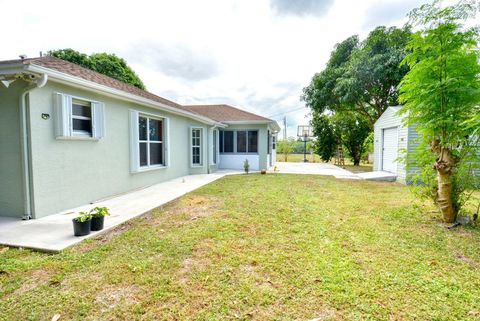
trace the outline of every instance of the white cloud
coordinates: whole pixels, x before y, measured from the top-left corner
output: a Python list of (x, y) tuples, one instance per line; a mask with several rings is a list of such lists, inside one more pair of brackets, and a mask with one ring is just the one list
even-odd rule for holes
[[(24, 53), (31, 57), (38, 56), (39, 51), (69, 47), (86, 53), (99, 52), (109, 52), (125, 58), (143, 80), (149, 91), (182, 103), (228, 103), (266, 116), (279, 115), (274, 118), (280, 121), (285, 113), (289, 124), (289, 135), (296, 135), (296, 125), (308, 123), (308, 111), (300, 100), (302, 88), (308, 84), (313, 74), (323, 68), (335, 44), (354, 34), (366, 35), (368, 31), (363, 28), (366, 20), (373, 19), (370, 8), (380, 2), (375, 0), (353, 1), (348, 0), (320, 1), (314, 6), (314, 1), (302, 0), (303, 6), (286, 6), (287, 1), (245, 0), (110, 1), (84, 0), (78, 6), (66, 1), (54, 0), (40, 1), (24, 0), (20, 10), (17, 2), (0, 0), (2, 11), (2, 25), (7, 32), (2, 32), (0, 44), (0, 60), (13, 59)], [(402, 7), (397, 0), (382, 2), (389, 3), (405, 11), (410, 9), (409, 0)], [(389, 23), (393, 24), (402, 18), (393, 17)]]

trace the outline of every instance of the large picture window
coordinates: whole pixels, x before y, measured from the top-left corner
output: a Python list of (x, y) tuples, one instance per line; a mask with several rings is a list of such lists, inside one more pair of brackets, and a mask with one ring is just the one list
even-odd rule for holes
[(200, 128), (193, 128), (191, 131), (191, 139), (192, 161), (192, 165), (197, 166), (201, 166), (202, 164), (201, 146), (202, 142), (202, 129)]
[(140, 167), (163, 166), (165, 165), (164, 158), (164, 132), (163, 119), (158, 119), (140, 115), (138, 119), (139, 149), (139, 163)]

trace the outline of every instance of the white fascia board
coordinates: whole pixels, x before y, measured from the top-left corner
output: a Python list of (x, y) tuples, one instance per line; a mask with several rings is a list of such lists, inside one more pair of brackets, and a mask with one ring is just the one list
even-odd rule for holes
[[(185, 111), (142, 97), (119, 90), (74, 76), (63, 73), (47, 68), (31, 64), (32, 65), (25, 65), (21, 64), (21, 71), (28, 71), (36, 73), (46, 74), (49, 76), (49, 80), (60, 83), (85, 89), (92, 90), (104, 95), (140, 104), (149, 107), (169, 112), (178, 115), (190, 118), (209, 125), (215, 125), (221, 127), (225, 127), (225, 125), (205, 117), (201, 116)], [(2, 74), (4, 72), (0, 69)]]

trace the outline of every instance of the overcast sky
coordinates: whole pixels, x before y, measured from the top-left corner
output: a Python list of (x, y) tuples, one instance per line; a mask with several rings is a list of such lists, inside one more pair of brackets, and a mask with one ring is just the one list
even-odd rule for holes
[(114, 53), (126, 59), (144, 82), (149, 91), (183, 104), (227, 103), (275, 119), (281, 124), (282, 116), (287, 115), (289, 137), (296, 135), (296, 125), (309, 123), (308, 111), (300, 100), (302, 90), (309, 82), (314, 73), (322, 70), (335, 44), (354, 34), (364, 37), (377, 25), (404, 25), (406, 13), (426, 1), (416, 0), (361, 0), (225, 0), (125, 1), (83, 0), (72, 5), (70, 1), (12, 1), (0, 0), (2, 27), (0, 46), (0, 60), (17, 58), (20, 53), (32, 58), (51, 49), (71, 48), (86, 53), (101, 52)]

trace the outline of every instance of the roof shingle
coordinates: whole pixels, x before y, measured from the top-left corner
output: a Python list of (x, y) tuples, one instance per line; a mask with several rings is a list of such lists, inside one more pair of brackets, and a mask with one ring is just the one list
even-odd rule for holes
[(131, 85), (70, 62), (65, 60), (50, 56), (19, 60), (1, 61), (0, 65), (16, 63), (21, 63), (25, 65), (35, 65), (83, 79), (89, 81), (141, 97), (200, 116), (206, 117), (217, 122), (242, 121), (262, 121), (275, 122), (272, 120), (225, 104), (211, 105), (192, 105), (184, 106)]
[(97, 72), (67, 61), (51, 56), (43, 56), (45, 57), (23, 59), (25, 60), (18, 60), (24, 64), (30, 64), (50, 69), (73, 76), (102, 85), (151, 100), (172, 107), (179, 109), (180, 105), (172, 101), (156, 95), (149, 92)]
[(272, 122), (273, 120), (251, 113), (240, 109), (235, 107), (224, 104), (220, 104), (216, 105), (192, 105), (182, 106), (187, 110), (196, 113), (220, 122), (251, 121), (267, 121)]

